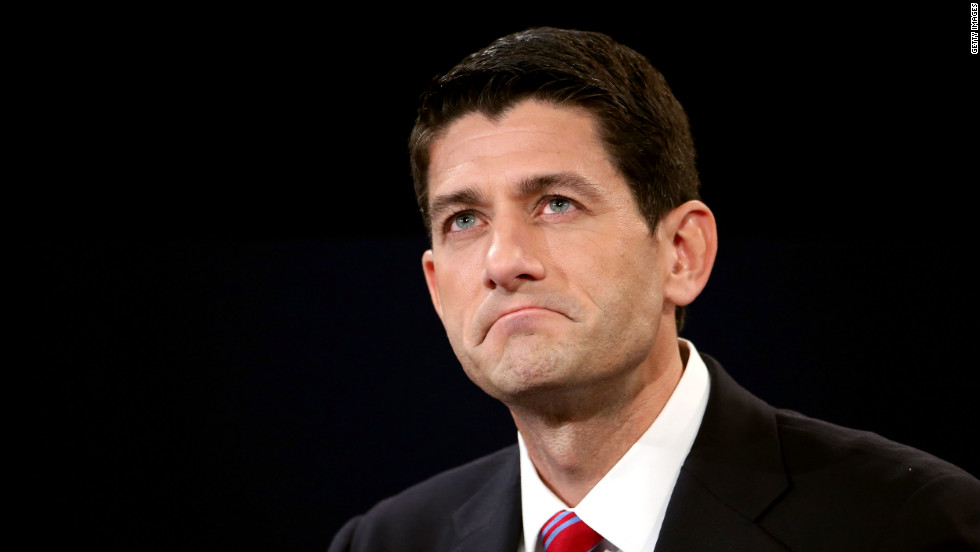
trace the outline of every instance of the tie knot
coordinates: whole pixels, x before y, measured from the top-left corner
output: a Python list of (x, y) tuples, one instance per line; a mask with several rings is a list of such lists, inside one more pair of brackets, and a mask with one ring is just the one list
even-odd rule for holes
[(593, 549), (602, 539), (600, 535), (586, 524), (573, 512), (566, 510), (561, 510), (545, 523), (541, 530), (541, 535), (544, 546), (545, 552), (587, 552)]

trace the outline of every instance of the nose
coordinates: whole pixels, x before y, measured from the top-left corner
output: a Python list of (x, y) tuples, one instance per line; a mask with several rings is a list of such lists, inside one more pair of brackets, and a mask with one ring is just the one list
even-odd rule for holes
[(545, 275), (545, 268), (541, 258), (540, 241), (537, 230), (525, 221), (499, 218), (494, 221), (490, 246), (486, 253), (484, 271), (484, 285), (491, 289), (500, 287), (508, 291), (516, 291), (524, 282), (543, 279)]

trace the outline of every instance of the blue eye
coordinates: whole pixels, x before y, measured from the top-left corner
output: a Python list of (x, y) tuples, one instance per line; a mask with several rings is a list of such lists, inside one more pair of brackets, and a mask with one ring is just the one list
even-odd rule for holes
[(554, 198), (549, 201), (548, 206), (551, 211), (555, 213), (562, 213), (567, 211), (571, 206), (570, 200), (563, 198)]
[(477, 223), (477, 219), (474, 214), (468, 213), (457, 215), (453, 220), (452, 226), (457, 229), (461, 230), (465, 230), (471, 228)]

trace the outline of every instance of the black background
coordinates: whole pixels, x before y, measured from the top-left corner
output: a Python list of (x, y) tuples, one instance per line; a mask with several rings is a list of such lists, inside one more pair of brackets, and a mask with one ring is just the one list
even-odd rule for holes
[(99, 542), (104, 549), (188, 549), (323, 550), (342, 521), (424, 477), (514, 442), (516, 434), (505, 408), (482, 394), (462, 374), (427, 297), (419, 263), (427, 242), (414, 204), (405, 146), (418, 94), (429, 79), (500, 35), (539, 24), (603, 31), (646, 54), (667, 78), (692, 120), (706, 202), (714, 209), (720, 228), (720, 252), (710, 284), (691, 308), (685, 336), (721, 361), (738, 381), (771, 403), (918, 446), (980, 475), (974, 446), (979, 408), (974, 364), (973, 189), (976, 184), (976, 61), (968, 46), (968, 5), (947, 12), (838, 7), (617, 9), (611, 5), (573, 11), (559, 5), (544, 16), (505, 5), (457, 10), (266, 11), (47, 14), (23, 45), (23, 74), (9, 86), (20, 93), (16, 183), (6, 210), (13, 224), (15, 309), (12, 362), (31, 378), (11, 422), (25, 433), (23, 482), (31, 489), (21, 515), (41, 523), (37, 542)]

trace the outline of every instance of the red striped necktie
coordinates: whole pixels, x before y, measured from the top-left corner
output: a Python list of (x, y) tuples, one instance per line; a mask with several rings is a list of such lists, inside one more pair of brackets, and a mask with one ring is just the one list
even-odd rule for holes
[(573, 512), (566, 510), (561, 510), (545, 523), (541, 530), (541, 534), (545, 552), (589, 552), (602, 540), (602, 536), (587, 525)]

